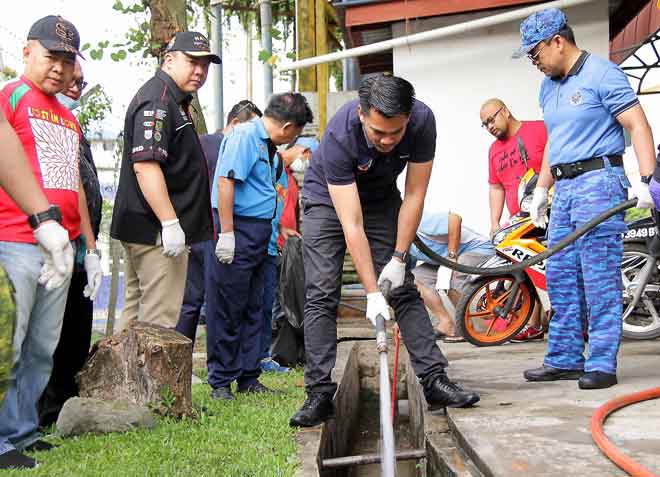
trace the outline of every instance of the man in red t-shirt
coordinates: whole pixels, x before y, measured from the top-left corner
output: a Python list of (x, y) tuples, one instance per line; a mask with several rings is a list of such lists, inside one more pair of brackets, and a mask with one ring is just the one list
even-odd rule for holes
[[(25, 62), (24, 75), (0, 91), (0, 108), (19, 139), (32, 170), (51, 207), (47, 214), (27, 217), (5, 190), (0, 190), (0, 260), (15, 288), (17, 324), (13, 339), (13, 365), (8, 392), (0, 410), (0, 469), (31, 468), (36, 466), (36, 461), (21, 451), (47, 450), (53, 446), (39, 439), (37, 404), (52, 370), (52, 357), (59, 338), (73, 264), (73, 253), (68, 253), (65, 273), (61, 273), (51, 257), (42, 257), (32, 229), (40, 230), (42, 222), (50, 219), (60, 221), (68, 233), (68, 240), (75, 241), (83, 234), (90, 259), (84, 259), (87, 274), (100, 270), (100, 261), (89, 219), (84, 191), (80, 188), (79, 149), (79, 126), (74, 116), (56, 100), (55, 95), (69, 86), (73, 76), (75, 61), (80, 43), (79, 33), (71, 23), (58, 16), (48, 16), (38, 21), (31, 27), (23, 54)], [(52, 279), (63, 284), (58, 288), (52, 288)]]
[[(480, 111), (480, 116), (483, 127), (496, 138), (489, 151), (489, 169), (491, 234), (495, 232), (499, 227), (505, 200), (510, 217), (519, 212), (519, 198), (517, 192), (520, 181), (528, 168), (533, 168), (538, 174), (542, 162), (544, 149), (547, 141), (547, 133), (543, 121), (518, 121), (500, 99), (490, 99), (483, 104)], [(520, 141), (527, 152), (527, 164), (522, 158), (520, 152)]]
[[(505, 199), (510, 217), (519, 212), (518, 186), (522, 177), (530, 167), (539, 173), (547, 140), (547, 132), (543, 121), (518, 121), (501, 100), (494, 98), (485, 102), (481, 107), (480, 116), (483, 127), (496, 138), (489, 151), (489, 170), (491, 235), (500, 228), (500, 223)], [(544, 328), (540, 309), (533, 316), (528, 326), (511, 340), (515, 342), (543, 339)], [(522, 147), (527, 152), (526, 164), (521, 154)]]

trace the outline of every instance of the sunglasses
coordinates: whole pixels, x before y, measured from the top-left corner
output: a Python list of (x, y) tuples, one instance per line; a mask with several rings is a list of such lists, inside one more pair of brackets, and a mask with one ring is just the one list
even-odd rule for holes
[(496, 112), (481, 123), (482, 128), (487, 128), (492, 124), (493, 124), (497, 116), (502, 110), (505, 106), (501, 106)]

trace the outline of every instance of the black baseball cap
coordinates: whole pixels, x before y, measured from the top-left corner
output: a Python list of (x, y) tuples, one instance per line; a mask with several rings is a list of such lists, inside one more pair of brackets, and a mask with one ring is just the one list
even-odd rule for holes
[(191, 31), (187, 31), (185, 32), (178, 32), (169, 42), (165, 51), (168, 52), (180, 51), (189, 56), (196, 57), (208, 57), (212, 63), (221, 64), (221, 58), (217, 55), (211, 52), (208, 39), (202, 33)]
[(78, 32), (74, 25), (60, 16), (50, 15), (39, 20), (33, 24), (28, 33), (28, 40), (38, 40), (41, 45), (49, 51), (70, 53), (75, 54), (84, 59), (83, 55), (79, 52), (80, 44), (80, 37)]

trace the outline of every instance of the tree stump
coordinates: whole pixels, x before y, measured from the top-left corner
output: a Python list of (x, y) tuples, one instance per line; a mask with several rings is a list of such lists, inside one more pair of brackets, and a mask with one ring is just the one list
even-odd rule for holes
[(191, 392), (192, 358), (192, 341), (186, 337), (169, 328), (145, 323), (133, 322), (118, 334), (101, 340), (94, 345), (87, 362), (77, 376), (81, 397), (97, 398), (103, 400), (123, 400), (148, 406), (160, 414), (181, 417), (192, 415)]

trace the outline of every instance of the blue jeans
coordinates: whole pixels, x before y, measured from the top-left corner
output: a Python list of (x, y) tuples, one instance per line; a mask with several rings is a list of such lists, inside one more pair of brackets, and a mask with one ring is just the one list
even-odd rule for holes
[(9, 388), (0, 412), (0, 455), (16, 448), (21, 450), (35, 442), (39, 437), (37, 430), (39, 422), (37, 404), (48, 382), (53, 367), (53, 355), (59, 340), (70, 280), (59, 288), (49, 291), (39, 284), (38, 280), (43, 262), (42, 254), (36, 245), (24, 243), (0, 242), (0, 263), (5, 269), (15, 288), (15, 298), (17, 309), (17, 322), (13, 342), (13, 365)]
[(273, 306), (278, 290), (279, 280), (278, 271), (278, 256), (269, 255), (264, 263), (264, 280), (263, 303), (263, 319), (261, 337), (260, 360), (268, 358), (271, 356), (270, 350), (272, 342), (272, 335), (273, 325), (272, 327)]

